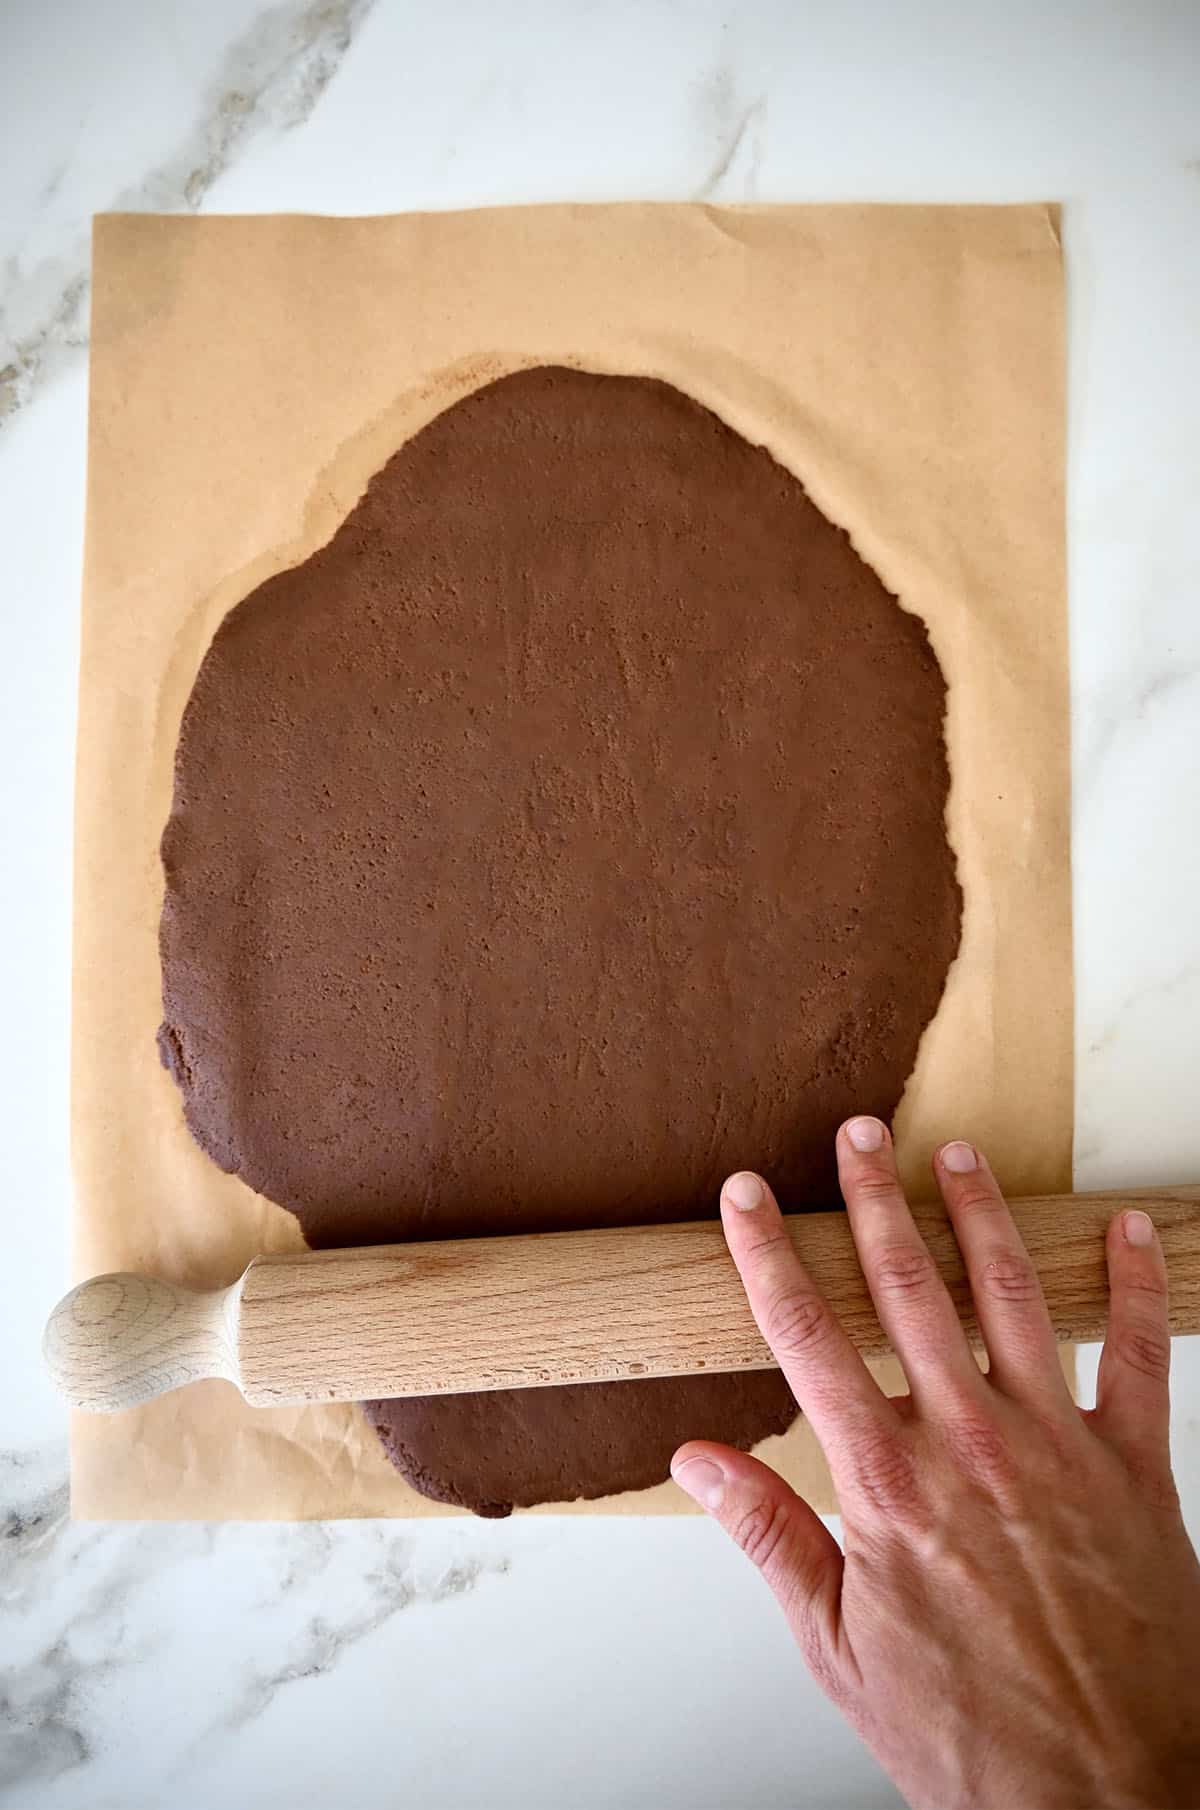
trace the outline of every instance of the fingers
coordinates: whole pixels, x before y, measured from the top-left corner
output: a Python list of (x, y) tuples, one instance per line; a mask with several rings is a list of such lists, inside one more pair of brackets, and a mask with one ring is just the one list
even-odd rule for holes
[(1116, 1214), (1107, 1229), (1106, 1252), (1110, 1288), (1109, 1324), (1098, 1371), (1096, 1409), (1092, 1423), (1150, 1482), (1170, 1480), (1169, 1441), (1169, 1384), (1170, 1344), (1167, 1273), (1161, 1246), (1149, 1216), (1137, 1210)]
[(841, 1127), (836, 1142), (839, 1177), (860, 1262), (882, 1325), (904, 1369), (918, 1412), (951, 1394), (982, 1393), (984, 1384), (951, 1298), (917, 1228), (900, 1185), (891, 1138), (880, 1119), (859, 1116)]
[(722, 1191), (721, 1210), (727, 1244), (737, 1267), (756, 1323), (779, 1363), (803, 1412), (808, 1417), (836, 1476), (839, 1451), (877, 1425), (895, 1425), (895, 1415), (838, 1320), (820, 1294), (797, 1256), (772, 1192), (760, 1176), (743, 1171), (729, 1178)]
[(978, 1322), (988, 1352), (990, 1381), (1012, 1398), (1066, 1415), (1075, 1411), (1057, 1354), (1057, 1343), (1040, 1283), (1014, 1221), (985, 1160), (973, 1145), (956, 1141), (943, 1146), (935, 1156), (934, 1169), (966, 1267)]
[(670, 1466), (675, 1481), (716, 1520), (758, 1568), (785, 1612), (795, 1635), (819, 1680), (826, 1679), (837, 1647), (843, 1562), (838, 1544), (815, 1513), (772, 1469), (745, 1453), (707, 1442), (692, 1442), (678, 1449)]

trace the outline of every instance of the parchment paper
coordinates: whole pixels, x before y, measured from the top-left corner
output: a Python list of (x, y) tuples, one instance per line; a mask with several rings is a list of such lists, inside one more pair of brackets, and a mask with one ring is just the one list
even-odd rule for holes
[[(179, 717), (218, 620), (249, 588), (323, 544), (395, 447), (465, 391), (525, 363), (554, 361), (669, 378), (788, 465), (907, 606), (924, 616), (949, 684), (950, 830), (966, 895), (962, 950), (904, 1099), (897, 1130), (907, 1180), (927, 1193), (930, 1148), (952, 1132), (976, 1138), (1013, 1192), (1070, 1187), (1072, 1049), (1064, 511), (1063, 283), (1057, 208), (631, 206), (517, 209), (376, 219), (101, 217), (95, 225), (88, 502), (78, 763), (73, 1108), (77, 1273), (139, 1268), (202, 1287), (231, 1282), (256, 1252), (300, 1245), (295, 1220), (216, 1169), (185, 1134), (177, 1090), (157, 1062), (159, 863)], [(114, 1417), (75, 1418), (72, 1507), (84, 1518), (283, 1518), (444, 1513), (402, 1484), (354, 1406), (250, 1411), (230, 1385), (213, 1382)], [(761, 1448), (819, 1507), (831, 1507), (828, 1478), (806, 1426)], [(686, 1499), (671, 1485), (600, 1504), (603, 1512), (681, 1510)]]

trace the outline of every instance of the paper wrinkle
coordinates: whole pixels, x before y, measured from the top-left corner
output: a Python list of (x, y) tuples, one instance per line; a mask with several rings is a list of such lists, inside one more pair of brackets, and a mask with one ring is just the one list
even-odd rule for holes
[[(169, 812), (178, 724), (196, 671), (221, 617), (251, 588), (327, 542), (387, 457), (445, 406), (500, 374), (542, 361), (661, 377), (689, 392), (794, 472), (903, 605), (923, 617), (948, 683), (949, 831), (965, 896), (963, 943), (896, 1119), (905, 1182), (929, 1198), (931, 1150), (951, 1134), (975, 1137), (1014, 1192), (1070, 1188), (1073, 1095), (1064, 485), (1063, 275), (1057, 207), (620, 205), (522, 208), (379, 218), (105, 216), (96, 220), (88, 495), (78, 756), (72, 1119), (79, 1273), (136, 1268), (202, 1288), (229, 1284), (257, 1251), (301, 1248), (295, 1220), (210, 1164), (187, 1135), (177, 1090), (157, 1062), (159, 840)], [(75, 1418), (72, 1507), (84, 1517), (254, 1519), (455, 1513), (407, 1489), (354, 1405), (250, 1410), (231, 1385), (211, 1381), (112, 1417)], [(832, 1487), (804, 1422), (761, 1449), (822, 1510), (832, 1507)], [(692, 1512), (681, 1492), (668, 1484), (566, 1512)], [(891, 1360), (875, 1368), (893, 1391), (903, 1379)]]

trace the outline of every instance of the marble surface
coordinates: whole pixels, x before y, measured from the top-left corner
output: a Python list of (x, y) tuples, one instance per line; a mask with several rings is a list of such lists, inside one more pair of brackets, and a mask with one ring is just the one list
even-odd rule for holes
[[(68, 972), (71, 774), (86, 394), (88, 220), (96, 209), (379, 211), (566, 198), (998, 200), (1058, 197), (1067, 203), (1071, 352), (1070, 515), (1078, 1025), (1078, 1182), (1200, 1179), (1194, 1026), (1200, 1021), (1200, 737), (1200, 569), (1195, 551), (1200, 260), (1200, 12), (1162, 0), (975, 6), (627, 0), (527, 0), (506, 9), (471, 0), (433, 8), (394, 0), (211, 0), (203, 7), (135, 0), (9, 0), (0, 10), (0, 966), (6, 1034), (0, 1046), (5, 1274), (0, 1403), (0, 1803), (30, 1810), (460, 1807), (885, 1806), (896, 1796), (801, 1671), (764, 1589), (714, 1528), (701, 1522), (541, 1521), (267, 1527), (73, 1527), (67, 1519), (64, 1421), (39, 1372), (39, 1325), (66, 1277)], [(1200, 1355), (1177, 1345), (1175, 1448), (1190, 1524), (1200, 1530)]]

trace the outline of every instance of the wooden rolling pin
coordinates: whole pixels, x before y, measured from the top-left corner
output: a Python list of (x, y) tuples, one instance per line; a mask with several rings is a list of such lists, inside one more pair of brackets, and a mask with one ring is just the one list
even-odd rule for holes
[[(57, 1306), (46, 1329), (45, 1354), (54, 1382), (76, 1408), (117, 1411), (197, 1379), (226, 1378), (255, 1406), (437, 1394), (771, 1367), (773, 1360), (752, 1319), (717, 1220), (667, 1226), (485, 1238), (258, 1257), (232, 1287), (206, 1294), (131, 1274), (101, 1276), (81, 1284)], [(1151, 1212), (1167, 1256), (1173, 1332), (1200, 1332), (1200, 1187), (1182, 1187), (1024, 1199), (1011, 1205), (1046, 1295), (1058, 1337), (1066, 1342), (1102, 1337), (1107, 1314), (1104, 1228), (1118, 1209), (1139, 1206)], [(788, 1233), (821, 1290), (864, 1355), (889, 1349), (864, 1283), (844, 1212), (790, 1216)], [(942, 1207), (917, 1208), (915, 1216), (969, 1332), (978, 1337), (960, 1254)]]

